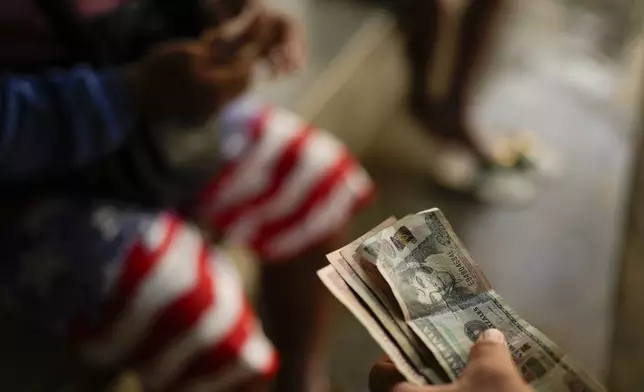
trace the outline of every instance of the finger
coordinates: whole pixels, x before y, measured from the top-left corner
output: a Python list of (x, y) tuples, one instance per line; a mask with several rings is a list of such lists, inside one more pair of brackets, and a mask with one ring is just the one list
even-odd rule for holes
[(300, 42), (295, 44), (292, 46), (293, 56), (295, 58), (297, 62), (299, 67), (301, 67), (305, 65), (306, 59), (306, 50), (307, 52), (306, 45)]
[(467, 367), (464, 372), (463, 377), (467, 383), (474, 385), (487, 386), (491, 387), (510, 386), (513, 388), (519, 388), (525, 384), (516, 367), (513, 361), (504, 336), (501, 332), (495, 329), (489, 329), (484, 332), (470, 351), (470, 358)]
[(279, 14), (270, 14), (266, 16), (266, 23), (268, 30), (268, 41), (271, 46), (280, 46), (292, 42), (303, 41), (304, 33), (303, 35), (299, 24), (292, 18), (288, 16)]
[(387, 356), (383, 356), (374, 366), (371, 370), (369, 376), (369, 387), (371, 392), (389, 392), (395, 385), (405, 381), (405, 378), (398, 371), (393, 363)]
[(470, 363), (482, 360), (485, 361), (500, 361), (506, 364), (512, 362), (510, 354), (508, 350), (506, 340), (502, 332), (496, 329), (488, 329), (481, 334), (475, 345), (471, 348), (469, 360)]
[(285, 25), (282, 40), (287, 59), (288, 58), (291, 71), (302, 67), (305, 61), (306, 43), (306, 36), (303, 30), (299, 24), (291, 20), (288, 19), (283, 22)]
[(271, 76), (274, 78), (281, 76), (287, 71), (287, 60), (284, 54), (281, 50), (272, 50), (269, 55), (268, 59), (270, 66), (271, 72)]
[(216, 26), (217, 34), (227, 40), (233, 40), (245, 33), (250, 28), (260, 15), (262, 12), (262, 7), (257, 6), (254, 2), (247, 2), (240, 10), (239, 6), (239, 2), (236, 1), (231, 3), (238, 6), (230, 9), (220, 9), (218, 13)]
[(292, 73), (302, 68), (304, 61), (301, 51), (296, 45), (289, 45), (278, 48), (272, 51), (268, 57), (268, 60), (274, 77)]
[(293, 42), (286, 45), (284, 45), (282, 50), (285, 60), (285, 66), (288, 72), (293, 72), (302, 67), (303, 59), (302, 51), (300, 47), (297, 42)]

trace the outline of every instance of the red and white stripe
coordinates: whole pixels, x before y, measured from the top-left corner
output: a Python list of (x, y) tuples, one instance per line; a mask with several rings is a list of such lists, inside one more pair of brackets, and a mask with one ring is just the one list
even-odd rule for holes
[(194, 379), (180, 391), (191, 392), (201, 392), (228, 391), (250, 379), (264, 373), (272, 374), (276, 371), (277, 363), (273, 349), (260, 332), (254, 333), (243, 345), (240, 349), (240, 354), (238, 360), (234, 363), (222, 368), (220, 372)]
[[(154, 391), (205, 391), (230, 390), (253, 379), (272, 376), (277, 368), (277, 355), (265, 337), (244, 295), (241, 282), (233, 265), (215, 250), (207, 249), (199, 232), (171, 214), (161, 215), (141, 233), (139, 240), (130, 251), (126, 261), (109, 275), (110, 287), (103, 325), (99, 329), (76, 328), (75, 337), (89, 361), (108, 367), (129, 364), (138, 370), (147, 388)], [(326, 239), (343, 226), (357, 207), (368, 199), (373, 189), (372, 181), (343, 145), (328, 133), (313, 129), (288, 112), (245, 106), (223, 120), (231, 135), (243, 137), (232, 138), (228, 166), (203, 192), (196, 209), (197, 217), (210, 223), (233, 240), (249, 245), (264, 259), (287, 259)]]
[(107, 307), (107, 322), (99, 329), (77, 337), (81, 342), (82, 351), (91, 362), (108, 367), (129, 362), (139, 370), (146, 387), (152, 390), (199, 390), (203, 384), (226, 389), (234, 383), (256, 376), (272, 376), (276, 369), (277, 356), (264, 336), (244, 295), (241, 283), (234, 266), (220, 254), (206, 248), (199, 233), (176, 218), (165, 216), (156, 220), (132, 250), (115, 283), (110, 302)]
[(326, 239), (342, 226), (358, 206), (367, 200), (372, 193), (373, 185), (369, 177), (342, 144), (329, 133), (315, 129), (291, 113), (277, 109), (269, 111), (264, 110), (260, 120), (252, 123), (261, 128), (256, 131), (257, 138), (253, 147), (227, 170), (225, 179), (218, 180), (202, 200), (197, 212), (217, 229), (223, 232), (229, 240), (251, 246), (263, 259), (287, 259)]

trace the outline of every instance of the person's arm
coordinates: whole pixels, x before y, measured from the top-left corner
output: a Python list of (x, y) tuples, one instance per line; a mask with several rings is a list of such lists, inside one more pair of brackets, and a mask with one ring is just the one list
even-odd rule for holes
[(132, 95), (128, 88), (123, 73), (116, 69), (96, 70), (88, 66), (80, 65), (70, 70), (54, 69), (38, 74), (6, 74), (0, 78), (0, 180), (9, 181), (60, 174), (81, 167), (114, 150), (119, 144), (135, 127), (136, 119)]

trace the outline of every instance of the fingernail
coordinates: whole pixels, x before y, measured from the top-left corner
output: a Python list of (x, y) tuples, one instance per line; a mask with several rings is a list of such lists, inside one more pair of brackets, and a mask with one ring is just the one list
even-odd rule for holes
[(506, 342), (505, 336), (504, 336), (502, 332), (496, 329), (486, 329), (481, 335), (479, 339), (479, 342), (488, 342), (492, 343), (505, 344)]

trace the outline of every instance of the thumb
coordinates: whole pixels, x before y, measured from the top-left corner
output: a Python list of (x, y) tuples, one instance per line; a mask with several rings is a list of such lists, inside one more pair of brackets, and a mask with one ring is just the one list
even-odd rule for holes
[(492, 359), (500, 361), (505, 365), (512, 364), (512, 362), (505, 337), (502, 332), (496, 329), (486, 329), (479, 337), (477, 341), (470, 351), (469, 363), (475, 363), (479, 361), (492, 361)]
[[(463, 381), (468, 384), (475, 385), (483, 390), (487, 387), (495, 388), (494, 390), (523, 390), (525, 384), (514, 363), (511, 356), (503, 333), (495, 329), (487, 329), (480, 337), (471, 350), (468, 364), (463, 374)], [(502, 387), (510, 388), (504, 389)]]

